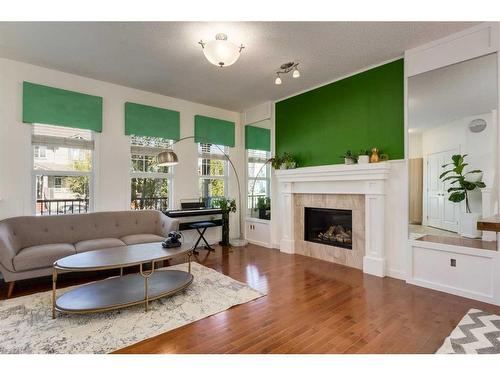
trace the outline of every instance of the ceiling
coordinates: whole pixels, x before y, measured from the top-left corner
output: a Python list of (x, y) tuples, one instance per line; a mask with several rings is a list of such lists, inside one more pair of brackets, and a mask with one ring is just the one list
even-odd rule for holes
[[(369, 66), (402, 56), (405, 50), (472, 26), (475, 22), (245, 22), (229, 23), (195, 22), (0, 22), (0, 56), (92, 78), (231, 110), (240, 111), (266, 101), (283, 98)], [(197, 41), (212, 39), (217, 32), (226, 32), (229, 40), (246, 45), (240, 60), (232, 66), (222, 69), (212, 65), (206, 60)], [(301, 78), (283, 77), (283, 85), (274, 85), (274, 73), (281, 64), (290, 61), (300, 61)]]
[(486, 113), (497, 107), (497, 68), (496, 53), (417, 75), (408, 80), (409, 128), (415, 132), (420, 132), (426, 129), (448, 123), (466, 117)]

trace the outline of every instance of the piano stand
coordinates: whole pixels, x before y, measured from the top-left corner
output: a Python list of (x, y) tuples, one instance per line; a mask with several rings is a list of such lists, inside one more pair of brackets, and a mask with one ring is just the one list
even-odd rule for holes
[(208, 222), (199, 222), (189, 225), (190, 229), (196, 229), (199, 235), (199, 237), (196, 243), (193, 248), (193, 252), (198, 255), (198, 251), (196, 249), (201, 240), (203, 240), (205, 244), (205, 249), (209, 250), (210, 251), (214, 251), (216, 250), (212, 247), (210, 245), (205, 238), (204, 235), (206, 231), (209, 227), (214, 227), (218, 225), (216, 223), (210, 222), (206, 221)]

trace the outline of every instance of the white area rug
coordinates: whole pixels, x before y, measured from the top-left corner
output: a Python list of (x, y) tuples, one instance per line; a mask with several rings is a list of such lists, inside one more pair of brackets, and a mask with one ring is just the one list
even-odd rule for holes
[(491, 314), (477, 309), (471, 309), (462, 319), (457, 326), (445, 340), (442, 346), (437, 352), (439, 354), (500, 354), (500, 316)]
[[(246, 285), (216, 271), (193, 262), (191, 266), (195, 281), (186, 289), (173, 296), (159, 299), (150, 303), (150, 310), (146, 313), (142, 305), (96, 314), (76, 315), (58, 314), (57, 320), (51, 319), (51, 292), (44, 292), (3, 301), (0, 301), (0, 353), (108, 353), (225, 310), (235, 305), (243, 304), (264, 295)], [(187, 263), (168, 268), (187, 270)], [(58, 290), (58, 296), (65, 290)]]

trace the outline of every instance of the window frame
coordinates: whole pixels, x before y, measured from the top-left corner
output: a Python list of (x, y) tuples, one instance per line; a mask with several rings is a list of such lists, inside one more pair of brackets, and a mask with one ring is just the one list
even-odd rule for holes
[[(87, 212), (94, 212), (95, 197), (94, 193), (95, 173), (97, 163), (96, 162), (96, 139), (94, 131), (90, 130), (90, 140), (94, 143), (94, 147), (90, 150), (92, 154), (91, 171), (55, 171), (39, 170), (35, 169), (35, 146), (30, 138), (31, 162), (31, 213), (33, 216), (37, 216), (37, 190), (36, 186), (37, 180), (37, 175), (60, 177), (76, 177), (80, 176), (89, 178), (89, 191), (88, 200), (89, 200)], [(61, 127), (57, 125), (33, 123), (31, 128), (30, 137), (35, 136), (35, 128), (37, 125)], [(46, 216), (56, 216), (59, 214), (51, 215)], [(46, 145), (46, 154), (48, 149)], [(44, 159), (48, 158), (46, 155)]]
[[(156, 172), (134, 171), (133, 164), (133, 155), (138, 155), (138, 153), (133, 153), (132, 147), (137, 146), (133, 144), (133, 137), (137, 137), (144, 138), (144, 136), (130, 135), (129, 138), (129, 179), (127, 199), (127, 208), (130, 210), (134, 210), (131, 208), (132, 190), (132, 179), (135, 178), (162, 179), (166, 179), (167, 181), (169, 193), (167, 198), (167, 209), (171, 210), (173, 206), (174, 176), (174, 166), (169, 166), (169, 172)], [(175, 141), (165, 138), (161, 138), (167, 141), (170, 145), (171, 148), (174, 142)], [(158, 148), (158, 153), (164, 148)], [(144, 152), (141, 156), (148, 156)]]
[[(224, 197), (228, 197), (229, 181), (229, 162), (225, 155), (228, 155), (229, 151), (229, 146), (221, 145), (217, 145), (213, 143), (197, 143), (197, 161), (196, 168), (198, 169), (199, 164), (201, 160), (205, 159), (214, 160), (221, 160), (223, 163), (223, 168), (224, 172), (222, 176), (204, 175), (200, 175), (197, 169), (196, 173), (198, 178), (198, 190), (199, 188), (201, 180), (223, 180)], [(202, 144), (209, 144), (218, 147), (222, 150), (223, 156), (215, 153), (205, 153), (200, 150)], [(203, 197), (200, 193), (200, 199), (213, 198), (223, 198), (221, 197)], [(209, 156), (213, 155), (213, 157)]]
[[(271, 198), (271, 167), (269, 162), (265, 167), (266, 171), (266, 177), (257, 177), (255, 178), (249, 175), (250, 151), (260, 151), (262, 150), (253, 150), (245, 149), (245, 160), (246, 184), (245, 190), (246, 212), (246, 217), (249, 219), (258, 220), (262, 220), (257, 217), (253, 217), (252, 214), (251, 208), (248, 203), (251, 198), (249, 191), (249, 184), (255, 180), (260, 181), (266, 181), (266, 191), (268, 192), (267, 197)], [(267, 154), (262, 160), (265, 162), (271, 158), (271, 151), (262, 151)], [(256, 173), (259, 171), (255, 171)], [(268, 220), (264, 220), (267, 222)]]

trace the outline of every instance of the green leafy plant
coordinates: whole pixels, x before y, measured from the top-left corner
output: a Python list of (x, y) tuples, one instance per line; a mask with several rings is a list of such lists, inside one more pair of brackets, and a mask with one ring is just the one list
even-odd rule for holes
[(282, 156), (277, 155), (274, 157), (270, 159), (271, 164), (274, 169), (280, 169), (282, 165), (283, 166), (288, 169), (297, 167), (296, 166), (296, 162), (293, 156), (289, 153), (285, 152)]
[(370, 150), (364, 149), (360, 150), (359, 156), (360, 155), (364, 155), (369, 156), (370, 154)]
[(341, 155), (340, 157), (345, 159), (349, 159), (355, 162), (356, 162), (357, 158), (351, 151), (352, 150), (347, 150), (344, 155)]
[(477, 169), (464, 173), (464, 168), (469, 164), (464, 161), (467, 154), (461, 155), (452, 155), (452, 163), (449, 163), (442, 166), (444, 168), (451, 166), (451, 168), (442, 173), (439, 178), (444, 182), (449, 180), (451, 187), (447, 190), (450, 194), (448, 199), (453, 202), (458, 203), (465, 200), (467, 213), (471, 213), (469, 202), (469, 193), (477, 188), (484, 188), (486, 185), (481, 180), (477, 181), (473, 181), (467, 180), (467, 175), (475, 173), (481, 173), (482, 171)]
[(213, 205), (214, 207), (219, 208), (221, 209), (223, 214), (225, 213), (236, 212), (237, 208), (236, 207), (236, 203), (235, 199), (230, 199), (223, 197), (216, 199), (215, 201), (214, 199)]
[(259, 197), (257, 201), (257, 209), (270, 209), (271, 203), (271, 199), (268, 197)]

